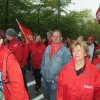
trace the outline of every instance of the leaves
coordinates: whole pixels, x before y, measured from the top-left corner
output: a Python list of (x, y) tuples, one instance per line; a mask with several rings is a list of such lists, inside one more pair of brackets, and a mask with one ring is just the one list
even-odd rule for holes
[[(81, 11), (68, 11), (67, 9), (70, 3), (72, 3), (72, 0), (40, 0), (40, 2), (36, 2), (36, 0), (8, 0), (8, 5), (7, 3), (7, 0), (1, 0), (0, 3), (0, 28), (6, 29), (6, 27), (10, 27), (14, 28), (18, 31), (19, 31), (18, 24), (17, 26), (16, 19), (17, 19), (25, 26), (30, 29), (34, 32), (37, 33), (38, 31), (38, 23), (40, 27), (40, 34), (43, 36), (45, 36), (45, 33), (48, 31), (52, 30), (57, 29), (57, 27), (60, 22), (60, 27), (60, 28), (63, 33), (64, 38), (66, 38), (68, 36), (73, 37), (71, 38), (76, 39), (78, 35), (82, 35), (86, 38), (88, 37), (86, 36), (92, 35), (96, 37), (97, 38), (99, 37), (100, 29), (100, 25), (98, 25), (96, 20), (95, 19), (92, 15), (90, 10), (86, 9)], [(58, 19), (60, 16), (60, 21), (58, 24), (58, 20)], [(8, 6), (8, 8), (7, 8), (7, 4)], [(9, 10), (7, 12), (7, 9)], [(59, 13), (58, 11), (59, 9)]]

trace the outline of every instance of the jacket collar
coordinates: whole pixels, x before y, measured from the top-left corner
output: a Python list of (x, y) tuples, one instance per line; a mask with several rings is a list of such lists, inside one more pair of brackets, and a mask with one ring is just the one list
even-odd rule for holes
[[(88, 57), (86, 57), (85, 59), (86, 67), (85, 65), (85, 70), (87, 70), (88, 69), (90, 64), (91, 64)], [(75, 59), (73, 57), (69, 63), (70, 66), (73, 66), (71, 67), (75, 69)]]
[(14, 39), (10, 40), (10, 43), (16, 42), (16, 38), (12, 38)]
[(0, 53), (4, 48), (4, 46), (0, 46)]

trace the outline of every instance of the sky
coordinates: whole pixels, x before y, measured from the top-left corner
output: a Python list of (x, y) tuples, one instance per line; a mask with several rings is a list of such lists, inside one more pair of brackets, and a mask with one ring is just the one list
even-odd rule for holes
[(73, 5), (72, 3), (69, 7), (69, 10), (77, 10), (90, 9), (95, 17), (95, 14), (99, 6), (100, 2), (100, 0), (73, 0), (71, 1), (75, 4)]

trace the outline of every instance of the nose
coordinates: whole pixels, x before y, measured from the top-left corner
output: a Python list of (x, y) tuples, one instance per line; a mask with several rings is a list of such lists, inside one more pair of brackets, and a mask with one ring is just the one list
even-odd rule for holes
[(73, 53), (75, 56), (78, 55), (78, 51), (73, 51)]

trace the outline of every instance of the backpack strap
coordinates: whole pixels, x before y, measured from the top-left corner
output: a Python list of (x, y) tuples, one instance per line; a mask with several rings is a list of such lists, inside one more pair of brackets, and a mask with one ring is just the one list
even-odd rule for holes
[(7, 64), (9, 55), (13, 53), (10, 52), (9, 54), (5, 56), (3, 60), (2, 71), (2, 82), (5, 82), (3, 83), (8, 84), (9, 82), (8, 74), (7, 69)]

